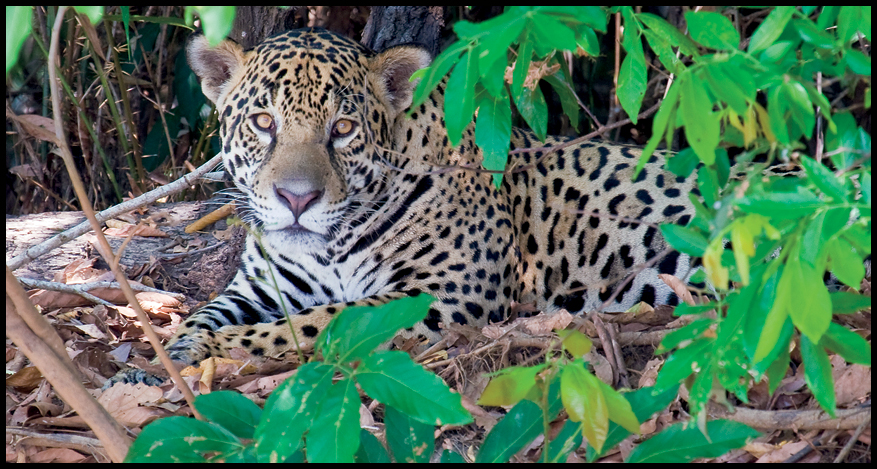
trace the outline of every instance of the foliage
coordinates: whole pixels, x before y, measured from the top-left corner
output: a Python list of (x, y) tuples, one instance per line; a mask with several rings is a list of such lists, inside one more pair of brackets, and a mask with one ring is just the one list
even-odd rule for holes
[[(653, 132), (640, 161), (640, 170), (660, 143), (671, 144), (677, 129), (684, 129), (688, 146), (667, 161), (667, 168), (680, 177), (690, 177), (697, 168), (698, 194), (689, 194), (697, 213), (687, 226), (663, 225), (660, 230), (670, 245), (683, 253), (702, 258), (706, 277), (716, 297), (708, 306), (676, 309), (678, 314), (718, 310), (717, 319), (701, 318), (665, 337), (659, 352), (673, 351), (660, 373), (655, 388), (662, 392), (688, 379), (692, 414), (705, 434), (705, 405), (716, 383), (746, 403), (748, 384), (767, 375), (773, 391), (788, 368), (790, 342), (799, 342), (809, 387), (824, 410), (834, 416), (833, 384), (826, 349), (839, 354), (848, 361), (870, 365), (870, 346), (864, 339), (831, 322), (832, 314), (851, 312), (847, 302), (870, 306), (870, 299), (843, 292), (830, 293), (822, 278), (827, 271), (851, 289), (857, 290), (865, 274), (863, 262), (871, 253), (871, 136), (857, 124), (851, 110), (870, 107), (870, 57), (860, 51), (870, 44), (870, 7), (774, 7), (745, 42), (735, 25), (721, 12), (686, 12), (687, 35), (657, 15), (636, 12), (630, 7), (613, 7), (625, 24), (621, 43), (626, 53), (618, 75), (617, 97), (634, 124), (642, 103), (648, 71), (642, 38), (673, 78), (652, 124)], [(462, 22), (454, 26), (460, 40), (449, 46), (421, 76), (414, 101), (422, 100), (450, 69), (445, 109), (450, 140), (457, 141), (477, 105), (482, 106), (476, 126), (476, 143), (483, 149), (485, 168), (503, 170), (509, 132), (505, 126), (509, 91), (500, 77), (505, 66), (501, 58), (517, 44), (514, 77), (509, 89), (520, 112), (539, 138), (545, 137), (541, 91), (521, 87), (533, 56), (562, 64), (560, 51), (581, 48), (590, 56), (597, 55), (588, 38), (596, 31), (605, 32), (605, 13), (594, 8), (514, 7), (495, 18), (473, 26)], [(831, 83), (866, 100), (838, 110), (826, 96), (823, 84)], [(763, 177), (762, 170), (775, 161), (799, 163), (804, 169), (802, 178)], [(563, 68), (546, 80), (553, 85), (568, 80)], [(806, 144), (824, 138), (826, 152), (814, 145)], [(732, 148), (737, 156), (733, 175), (729, 153)], [(590, 429), (598, 439), (603, 427)], [(554, 86), (564, 101), (563, 87)], [(768, 163), (752, 163), (758, 156)]]

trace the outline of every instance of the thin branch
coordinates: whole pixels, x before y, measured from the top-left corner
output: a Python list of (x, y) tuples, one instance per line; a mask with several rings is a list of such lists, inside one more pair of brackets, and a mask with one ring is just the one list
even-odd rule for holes
[[(25, 278), (18, 278), (19, 282), (27, 288), (37, 288), (47, 290), (76, 294), (88, 298), (82, 294), (89, 291), (100, 288), (111, 289), (117, 289), (121, 288), (117, 282), (105, 281), (93, 282), (78, 284), (69, 284)], [(181, 301), (185, 299), (185, 295), (166, 291), (140, 284), (131, 284), (131, 288), (136, 291), (165, 294)], [(113, 305), (93, 296), (102, 304)]]

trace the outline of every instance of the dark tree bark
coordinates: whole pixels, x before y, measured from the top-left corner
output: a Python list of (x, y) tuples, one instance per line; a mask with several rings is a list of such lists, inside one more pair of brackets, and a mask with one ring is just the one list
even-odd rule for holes
[(269, 37), (287, 30), (307, 26), (307, 7), (292, 7), (284, 10), (274, 6), (238, 6), (232, 30), (228, 37), (247, 49), (251, 48)]
[(381, 51), (393, 46), (405, 44), (418, 44), (428, 49), (434, 57), (439, 53), (439, 41), (443, 24), (443, 7), (435, 6), (373, 6), (368, 21), (363, 32), (362, 44), (376, 51)]

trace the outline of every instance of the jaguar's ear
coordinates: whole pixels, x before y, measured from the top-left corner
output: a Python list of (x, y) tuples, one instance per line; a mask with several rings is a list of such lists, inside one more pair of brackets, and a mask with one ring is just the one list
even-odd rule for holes
[(390, 48), (378, 54), (371, 59), (371, 71), (377, 75), (376, 83), (384, 89), (378, 90), (386, 99), (396, 113), (403, 111), (411, 105), (413, 92), (419, 80), (409, 81), (410, 77), (415, 71), (428, 66), (432, 60), (431, 54), (424, 48), (413, 45), (404, 45)]
[(203, 35), (195, 35), (190, 39), (186, 49), (188, 61), (191, 68), (200, 79), (203, 92), (206, 97), (214, 103), (218, 103), (219, 98), (223, 95), (234, 73), (243, 66), (245, 59), (244, 53), (241, 46), (229, 40), (225, 40), (212, 49)]

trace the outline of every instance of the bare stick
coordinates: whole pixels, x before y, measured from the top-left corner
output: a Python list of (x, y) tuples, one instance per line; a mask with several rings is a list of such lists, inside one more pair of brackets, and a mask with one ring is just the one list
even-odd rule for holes
[[(99, 224), (140, 207), (152, 203), (161, 198), (181, 191), (193, 185), (204, 175), (214, 168), (221, 161), (221, 156), (217, 155), (194, 171), (169, 184), (159, 187), (136, 198), (109, 208), (97, 214), (96, 218)], [(60, 246), (92, 230), (89, 220), (80, 224), (61, 233), (39, 244), (28, 249), (23, 253), (9, 260), (7, 264), (12, 270), (16, 270), (39, 257)]]

